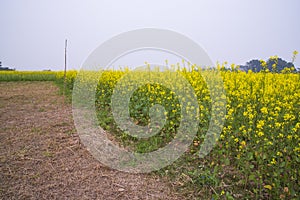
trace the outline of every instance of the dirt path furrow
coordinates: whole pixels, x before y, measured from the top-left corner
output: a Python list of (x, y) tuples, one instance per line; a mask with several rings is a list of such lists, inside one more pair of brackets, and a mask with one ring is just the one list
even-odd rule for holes
[(90, 155), (88, 151), (83, 147), (73, 125), (71, 105), (65, 102), (63, 96), (58, 95), (58, 88), (51, 82), (2, 82), (0, 85), (0, 199), (7, 199), (125, 199), (182, 199), (172, 191), (169, 184), (153, 175), (122, 173), (108, 168), (102, 165)]

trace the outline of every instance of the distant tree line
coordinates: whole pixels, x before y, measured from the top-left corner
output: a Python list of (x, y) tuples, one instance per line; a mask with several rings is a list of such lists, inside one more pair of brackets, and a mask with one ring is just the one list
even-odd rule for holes
[(266, 61), (255, 59), (252, 60), (248, 62), (244, 65), (240, 65), (239, 68), (240, 70), (248, 72), (250, 70), (254, 72), (267, 71), (275, 73), (280, 73), (289, 72), (296, 73), (300, 73), (294, 65), (295, 60), (298, 53), (299, 52), (295, 50), (293, 53), (292, 60), (291, 62), (288, 62), (277, 56), (273, 56), (271, 57)]
[(0, 71), (14, 71), (16, 69), (11, 69), (7, 67), (0, 67)]
[(297, 70), (292, 62), (288, 62), (282, 59), (283, 58), (274, 57), (270, 57), (266, 62), (261, 60), (255, 59), (252, 60), (248, 62), (244, 65), (240, 65), (240, 70), (248, 72), (250, 70), (254, 72), (267, 71), (281, 73), (287, 71), (295, 73)]
[(13, 71), (16, 69), (11, 69), (8, 67), (2, 67), (2, 63), (0, 60), (0, 71)]

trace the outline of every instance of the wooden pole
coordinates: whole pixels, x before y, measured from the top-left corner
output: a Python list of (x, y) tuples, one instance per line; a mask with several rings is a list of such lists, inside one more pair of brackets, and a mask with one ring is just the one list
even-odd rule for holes
[(64, 64), (64, 85), (63, 94), (65, 94), (66, 86), (66, 78), (67, 64), (67, 38), (65, 41), (65, 49)]

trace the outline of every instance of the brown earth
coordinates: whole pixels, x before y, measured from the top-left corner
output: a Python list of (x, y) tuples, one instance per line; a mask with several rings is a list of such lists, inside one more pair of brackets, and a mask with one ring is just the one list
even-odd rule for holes
[(59, 89), (51, 82), (2, 82), (0, 85), (0, 199), (108, 199), (183, 199), (171, 186), (172, 184), (155, 175), (145, 174), (131, 174), (117, 171), (106, 167), (93, 158), (81, 143), (73, 124), (71, 104), (66, 102), (63, 96), (59, 95)]

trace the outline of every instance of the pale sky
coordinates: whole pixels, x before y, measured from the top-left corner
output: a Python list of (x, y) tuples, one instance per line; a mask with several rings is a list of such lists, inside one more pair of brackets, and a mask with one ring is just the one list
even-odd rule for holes
[[(123, 32), (141, 28), (159, 28), (172, 30), (187, 36), (204, 48), (214, 63), (228, 61), (229, 63), (242, 64), (252, 59), (266, 59), (271, 56), (276, 55), (290, 62), (294, 50), (300, 51), (300, 0), (146, 0), (81, 0), (0, 0), (0, 24), (1, 28), (0, 39), (0, 59), (2, 65), (22, 70), (41, 70), (45, 69), (58, 70), (63, 70), (64, 60), (64, 40), (68, 38), (68, 68), (78, 69), (90, 53), (101, 43), (114, 36)], [(300, 55), (295, 62), (296, 66), (300, 68)]]

